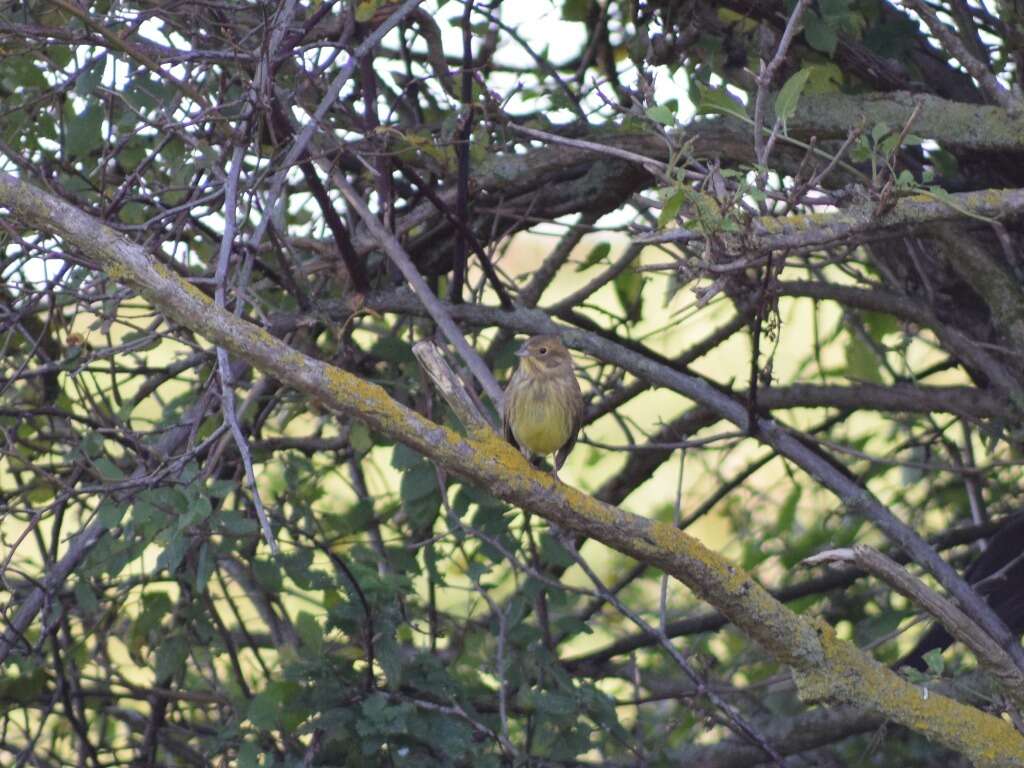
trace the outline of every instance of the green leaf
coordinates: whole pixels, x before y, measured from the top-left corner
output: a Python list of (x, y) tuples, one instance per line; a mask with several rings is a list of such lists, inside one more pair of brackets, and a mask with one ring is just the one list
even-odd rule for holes
[(941, 676), (945, 669), (945, 662), (942, 655), (942, 649), (935, 648), (927, 652), (923, 658), (930, 672), (937, 676)]
[(404, 472), (400, 484), (400, 494), (403, 508), (411, 526), (418, 529), (431, 525), (440, 507), (441, 499), (436, 470), (432, 464), (422, 461)]
[(254, 697), (249, 703), (246, 714), (248, 718), (256, 728), (263, 730), (270, 730), (277, 724), (281, 708), (282, 691), (279, 687), (271, 685), (264, 691)]
[(876, 123), (872, 128), (871, 133), (872, 140), (876, 143), (880, 142), (885, 137), (890, 134), (891, 130), (890, 126), (885, 122)]
[(701, 84), (698, 84), (699, 99), (697, 105), (697, 114), (721, 114), (734, 116), (745, 120), (749, 119), (746, 109), (742, 103), (725, 89), (711, 89)]
[(360, 707), (361, 718), (357, 726), (358, 731), (362, 736), (400, 734), (407, 731), (407, 720), (412, 708), (404, 703), (395, 705), (390, 704), (386, 695), (382, 693), (374, 693), (366, 698)]
[(69, 157), (83, 158), (95, 151), (102, 145), (102, 126), (104, 118), (103, 108), (96, 104), (91, 104), (84, 111), (68, 121), (66, 128), (65, 150)]
[(131, 343), (133, 352), (140, 352), (154, 349), (162, 343), (162, 339), (160, 335), (146, 331), (139, 330), (126, 333), (122, 338), (122, 342), (126, 344)]
[(362, 422), (356, 421), (352, 423), (349, 434), (349, 442), (355, 452), (361, 455), (369, 451), (373, 446), (373, 441), (371, 437), (369, 428)]
[(834, 62), (827, 62), (822, 64), (816, 64), (809, 67), (810, 75), (807, 85), (804, 90), (807, 95), (814, 95), (838, 92), (844, 83), (843, 71)]
[[(137, 110), (145, 112), (160, 106), (169, 106), (173, 101), (176, 95), (171, 86), (144, 73), (137, 73), (131, 79), (122, 92), (123, 96), (128, 103)], [(124, 118), (131, 125), (135, 125), (136, 116), (129, 111)]]
[(75, 82), (74, 91), (78, 96), (85, 96), (92, 93), (95, 88), (101, 83), (106, 65), (106, 54), (103, 54), (80, 74)]
[(584, 685), (578, 689), (578, 694), (581, 698), (583, 707), (598, 724), (611, 731), (615, 738), (624, 741), (628, 740), (629, 736), (619, 721), (614, 698), (597, 689)]
[(859, 336), (851, 335), (847, 343), (845, 352), (846, 356), (846, 375), (851, 379), (864, 382), (879, 383), (883, 381), (880, 371), (880, 364), (873, 350)]
[(408, 502), (422, 499), (437, 491), (438, 487), (437, 475), (434, 466), (426, 462), (422, 462), (416, 466), (404, 472), (401, 482), (400, 491), (403, 502)]
[(585, 258), (576, 268), (576, 273), (581, 272), (596, 264), (605, 260), (611, 252), (611, 243), (603, 241), (593, 247)]
[(906, 190), (916, 189), (917, 185), (917, 182), (910, 170), (904, 169), (897, 177), (896, 183), (898, 188)]
[(567, 726), (561, 718), (545, 717), (543, 714), (538, 718), (534, 746), (535, 752), (557, 762), (570, 761), (591, 749), (590, 738), (592, 728), (583, 721), (578, 721)]
[(799, 535), (787, 537), (787, 549), (779, 556), (783, 566), (788, 570), (793, 568), (801, 561), (813, 553), (828, 545), (832, 545), (831, 532), (821, 525), (817, 525)]
[(415, 363), (415, 358), (412, 353), (410, 345), (400, 339), (390, 336), (386, 336), (379, 339), (374, 345), (371, 350), (371, 354), (385, 361), (397, 364), (406, 363)]
[(678, 216), (680, 210), (687, 197), (687, 190), (680, 189), (666, 199), (658, 216), (658, 227), (663, 229)]
[(47, 687), (47, 676), (45, 670), (40, 667), (26, 671), (26, 664), (21, 667), (22, 675), (0, 677), (0, 699), (8, 706), (14, 703), (21, 704), (32, 704), (43, 694)]
[(315, 656), (319, 655), (321, 651), (323, 643), (323, 633), (321, 628), (315, 617), (309, 613), (304, 611), (300, 611), (296, 619), (295, 625), (296, 631), (304, 646)]
[(612, 286), (629, 322), (637, 322), (641, 319), (642, 311), (642, 290), (645, 282), (643, 276), (633, 268), (628, 268), (615, 278)]
[(91, 431), (80, 441), (80, 449), (84, 455), (90, 458), (95, 458), (101, 455), (103, 448), (103, 435), (97, 431)]
[(5, 140), (12, 144), (22, 146), (37, 146), (33, 133), (24, 129), (30, 123), (24, 112), (16, 111), (8, 113), (0, 124), (0, 135)]
[(281, 591), (283, 584), (281, 570), (276, 563), (262, 558), (254, 558), (251, 564), (253, 574), (257, 582), (263, 589), (272, 594), (276, 594)]
[(73, 56), (70, 48), (66, 46), (48, 45), (46, 50), (48, 58), (61, 69), (65, 68), (72, 60)]
[(201, 594), (205, 592), (215, 564), (215, 555), (210, 552), (210, 545), (208, 541), (204, 541), (200, 548), (199, 554), (197, 560), (195, 583), (197, 592)]
[(242, 744), (238, 751), (237, 760), (238, 768), (259, 768), (259, 757), (260, 753), (258, 747), (253, 743), (247, 741)]
[(803, 492), (803, 486), (799, 485), (794, 485), (790, 490), (780, 508), (778, 520), (773, 531), (774, 535), (783, 534), (791, 530), (795, 521), (798, 504)]
[(662, 105), (655, 105), (646, 110), (647, 117), (656, 122), (668, 127), (674, 126), (676, 122), (675, 114), (668, 108)]
[(879, 150), (883, 156), (891, 156), (899, 147), (900, 136), (896, 133), (892, 133), (883, 139), (879, 144)]
[(856, 643), (861, 646), (875, 643), (875, 641), (891, 636), (905, 617), (905, 613), (893, 610), (889, 610), (885, 612), (863, 618), (854, 625), (853, 638)]
[(901, 322), (891, 315), (885, 313), (870, 311), (862, 311), (861, 318), (871, 337), (878, 342), (882, 342), (885, 336), (891, 333), (899, 333), (902, 327)]
[(836, 30), (825, 20), (813, 10), (807, 10), (804, 16), (804, 37), (807, 43), (814, 49), (826, 54), (831, 57), (834, 53), (838, 42), (838, 36)]
[(278, 555), (277, 560), (289, 578), (303, 589), (310, 589), (309, 581), (313, 559), (313, 552), (307, 549), (300, 549), (289, 553)]
[(853, 162), (860, 163), (865, 162), (870, 159), (873, 153), (868, 136), (861, 135), (854, 144), (850, 151), (850, 158)]
[(165, 569), (171, 574), (175, 573), (182, 561), (189, 546), (190, 542), (186, 536), (179, 532), (175, 532), (157, 560), (157, 570)]
[(775, 101), (775, 111), (777, 118), (782, 121), (784, 133), (789, 119), (795, 114), (801, 95), (811, 75), (811, 68), (804, 68), (790, 77), (779, 92)]
[(97, 509), (97, 517), (105, 529), (109, 530), (119, 525), (124, 516), (127, 509), (127, 504), (119, 503), (109, 496), (102, 501)]
[(171, 609), (173, 604), (167, 593), (162, 591), (144, 593), (142, 600), (143, 608), (133, 624), (132, 633), (146, 634), (157, 626), (161, 620)]
[(546, 533), (540, 538), (540, 559), (544, 564), (562, 568), (569, 567), (575, 562), (571, 555), (554, 536)]
[(437, 713), (424, 712), (417, 713), (417, 717), (410, 723), (410, 733), (425, 743), (433, 744), (437, 752), (446, 756), (448, 765), (471, 765), (475, 768), (480, 768), (484, 764), (478, 759), (477, 751), (474, 747), (474, 731), (464, 720)]
[(416, 466), (422, 462), (424, 458), (416, 451), (399, 442), (393, 449), (391, 463), (394, 468), (400, 470), (407, 470)]
[(185, 511), (177, 517), (176, 526), (179, 530), (183, 530), (207, 519), (212, 513), (212, 506), (208, 497), (204, 495), (199, 496), (198, 495), (188, 501)]
[(251, 535), (259, 531), (259, 524), (257, 520), (245, 517), (235, 510), (225, 510), (218, 515), (219, 522), (224, 531), (229, 534), (237, 537)]
[(930, 151), (929, 158), (937, 173), (944, 177), (951, 178), (956, 178), (959, 174), (958, 158), (948, 151), (940, 148)]
[(117, 481), (124, 479), (124, 473), (109, 459), (105, 457), (101, 457), (94, 461), (94, 466), (104, 481)]
[(0, 72), (3, 84), (13, 91), (23, 88), (35, 88), (46, 89), (50, 84), (40, 68), (31, 56), (19, 55), (21, 56), (9, 56), (4, 59), (4, 65)]
[[(372, 499), (361, 499), (342, 513), (338, 514), (332, 513), (325, 513), (322, 517), (323, 524), (326, 532), (331, 538), (339, 538), (348, 536), (366, 529), (374, 517), (374, 505)], [(287, 561), (285, 562), (288, 569)]]
[(524, 691), (520, 698), (521, 703), (528, 708), (560, 718), (567, 718), (576, 714), (576, 701), (574, 697), (560, 693), (534, 689)]
[(562, 6), (562, 18), (567, 21), (583, 22), (587, 20), (590, 6), (592, 0), (564, 0)]
[(393, 634), (387, 633), (376, 638), (374, 643), (376, 659), (383, 672), (389, 688), (396, 691), (402, 683), (404, 665), (403, 653)]
[(86, 579), (79, 579), (74, 587), (75, 602), (84, 615), (91, 616), (97, 612), (99, 605), (94, 591)]
[(169, 680), (177, 677), (182, 670), (189, 653), (189, 643), (179, 635), (173, 635), (162, 639), (157, 647), (155, 673), (157, 683), (162, 685), (162, 681)]
[(827, 18), (840, 18), (845, 16), (849, 13), (850, 0), (818, 0), (818, 5), (823, 15)]
[[(519, 548), (515, 540), (508, 542), (507, 537), (510, 521), (504, 506), (479, 505), (472, 519), (472, 526), (493, 537), (499, 538), (509, 544), (509, 551), (515, 551)], [(501, 555), (496, 559), (503, 559), (505, 555)], [(487, 551), (486, 544), (482, 550)]]
[[(430, 495), (419, 500), (404, 505), (408, 516), (410, 525), (415, 529), (423, 529), (431, 528), (441, 506), (440, 493), (436, 491)], [(423, 530), (422, 533), (426, 534), (430, 531)]]
[(770, 553), (765, 551), (762, 540), (744, 539), (741, 546), (740, 565), (745, 570), (751, 570), (769, 557)]

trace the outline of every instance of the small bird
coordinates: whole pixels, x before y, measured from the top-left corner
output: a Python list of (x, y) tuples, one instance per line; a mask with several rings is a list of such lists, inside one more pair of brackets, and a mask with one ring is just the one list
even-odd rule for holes
[(516, 353), (521, 360), (506, 389), (503, 412), (503, 431), (506, 439), (521, 450), (528, 460), (534, 455), (544, 456), (555, 453), (554, 473), (555, 477), (575, 444), (583, 416), (584, 405), (581, 391), (574, 372), (571, 356), (559, 338), (553, 335), (538, 335), (527, 340)]

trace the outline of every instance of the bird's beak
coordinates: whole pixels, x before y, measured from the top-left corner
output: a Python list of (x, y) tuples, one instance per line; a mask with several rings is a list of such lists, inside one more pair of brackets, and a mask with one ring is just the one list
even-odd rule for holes
[(528, 356), (530, 354), (525, 344), (524, 344), (514, 353), (516, 356), (522, 358)]

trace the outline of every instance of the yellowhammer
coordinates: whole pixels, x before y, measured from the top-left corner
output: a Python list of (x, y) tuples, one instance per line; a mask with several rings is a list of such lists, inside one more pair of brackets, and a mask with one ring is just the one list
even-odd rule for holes
[(530, 338), (516, 353), (521, 360), (506, 389), (503, 413), (504, 436), (530, 459), (532, 454), (543, 456), (556, 453), (554, 471), (556, 475), (576, 441), (583, 415), (584, 405), (580, 388), (575, 376), (571, 356), (559, 338), (553, 335), (541, 335)]

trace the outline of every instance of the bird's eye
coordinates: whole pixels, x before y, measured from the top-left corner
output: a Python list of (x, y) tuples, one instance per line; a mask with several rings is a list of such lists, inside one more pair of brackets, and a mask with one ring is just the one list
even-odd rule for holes
[(539, 354), (543, 355), (547, 353), (547, 351), (548, 351), (546, 347), (542, 347), (538, 350)]

